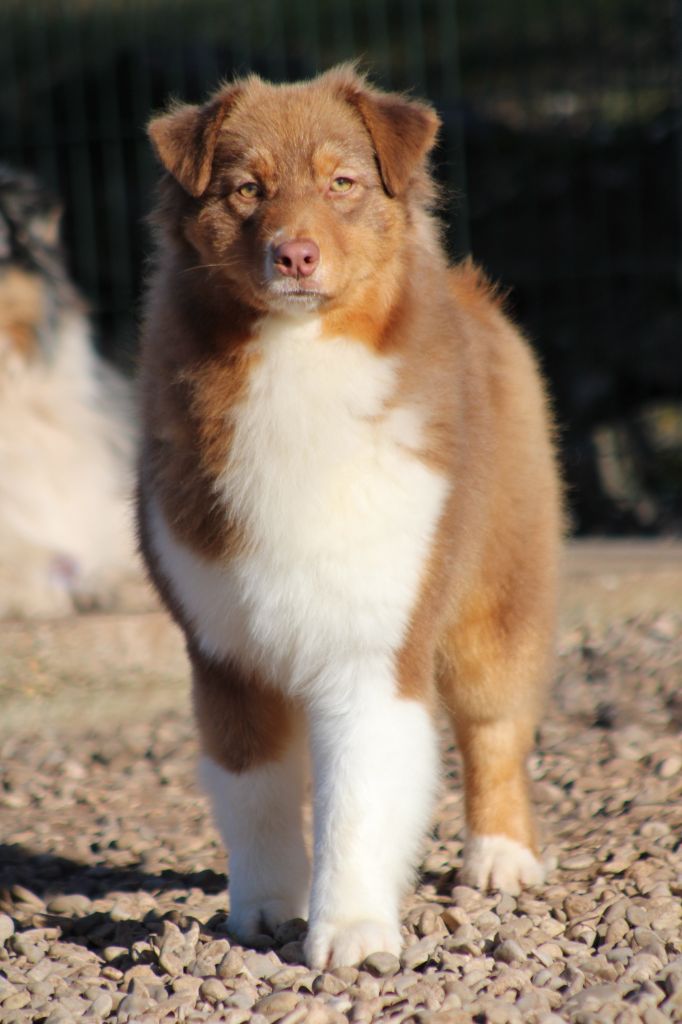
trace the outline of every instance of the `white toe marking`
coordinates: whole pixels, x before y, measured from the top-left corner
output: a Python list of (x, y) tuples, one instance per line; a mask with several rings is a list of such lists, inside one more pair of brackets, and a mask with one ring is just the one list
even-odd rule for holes
[(305, 944), (306, 959), (310, 967), (323, 970), (329, 968), (357, 965), (373, 952), (389, 952), (399, 956), (402, 945), (400, 932), (396, 923), (368, 920), (351, 922), (320, 922), (311, 929)]
[(466, 840), (464, 851), (464, 863), (459, 875), (463, 883), (484, 889), (491, 888), (518, 895), (522, 886), (540, 885), (544, 880), (544, 867), (527, 847), (504, 835), (474, 836)]

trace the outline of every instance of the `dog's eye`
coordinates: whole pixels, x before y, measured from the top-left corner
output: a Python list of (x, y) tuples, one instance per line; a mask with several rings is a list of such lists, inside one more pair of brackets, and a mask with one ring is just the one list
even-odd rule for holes
[(245, 182), (236, 189), (237, 194), (243, 198), (248, 199), (253, 199), (257, 198), (262, 194), (259, 185), (255, 182), (249, 181), (251, 182)]
[(330, 191), (337, 193), (347, 193), (354, 187), (354, 181), (347, 177), (340, 176), (333, 179), (330, 186)]

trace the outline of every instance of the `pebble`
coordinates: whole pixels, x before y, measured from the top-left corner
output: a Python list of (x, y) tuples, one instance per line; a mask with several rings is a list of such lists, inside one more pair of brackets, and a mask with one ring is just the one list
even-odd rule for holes
[(443, 911), (442, 916), (443, 923), (448, 931), (452, 932), (461, 925), (470, 924), (470, 916), (462, 907), (454, 906)]
[(663, 779), (670, 779), (679, 773), (682, 768), (682, 757), (675, 755), (666, 758), (659, 763), (656, 770), (659, 777)]
[(81, 915), (87, 913), (91, 906), (91, 902), (85, 895), (76, 893), (76, 894), (61, 895), (54, 897), (48, 902), (47, 909), (52, 913), (62, 915)]
[(91, 1002), (89, 1009), (90, 1013), (97, 1018), (105, 1018), (110, 1014), (113, 1004), (112, 996), (108, 993), (103, 993)]
[(280, 948), (279, 953), (280, 959), (286, 963), (303, 964), (305, 960), (303, 945), (301, 941), (295, 940), (287, 943)]
[(516, 962), (522, 962), (526, 960), (526, 955), (520, 944), (513, 939), (505, 939), (494, 948), (493, 955), (495, 959), (510, 964)]
[(630, 905), (627, 909), (625, 915), (626, 919), (630, 925), (635, 926), (646, 925), (650, 917), (644, 907), (636, 905)]
[(400, 959), (400, 963), (404, 969), (413, 969), (423, 965), (429, 961), (433, 953), (436, 944), (431, 936), (420, 940), (407, 948), (403, 952)]
[(322, 973), (315, 978), (313, 982), (312, 989), (315, 994), (327, 994), (333, 996), (338, 995), (348, 987), (341, 979), (330, 973)]
[(227, 954), (218, 965), (216, 969), (216, 973), (219, 978), (224, 980), (234, 978), (243, 972), (244, 968), (244, 960), (242, 955), (238, 950), (233, 948)]
[(249, 952), (244, 955), (243, 960), (244, 965), (249, 972), (254, 978), (261, 979), (268, 979), (279, 970), (281, 969), (281, 961), (272, 953), (267, 953)]
[(229, 992), (221, 980), (217, 977), (210, 977), (203, 980), (199, 989), (199, 994), (201, 998), (213, 1004), (226, 1000), (229, 996)]
[(20, 1009), (29, 1004), (31, 1000), (30, 994), (26, 991), (13, 993), (5, 999), (2, 1004), (3, 1010), (13, 1010)]
[(292, 1011), (297, 1005), (299, 998), (297, 994), (292, 992), (275, 992), (261, 998), (255, 1005), (255, 1012), (263, 1014), (270, 1021), (274, 1021)]
[(13, 919), (8, 915), (4, 913), (0, 913), (0, 946), (5, 944), (10, 937), (14, 935), (15, 928)]
[(377, 977), (386, 977), (395, 975), (400, 969), (400, 961), (396, 956), (388, 952), (376, 952), (367, 957), (362, 966), (364, 970)]

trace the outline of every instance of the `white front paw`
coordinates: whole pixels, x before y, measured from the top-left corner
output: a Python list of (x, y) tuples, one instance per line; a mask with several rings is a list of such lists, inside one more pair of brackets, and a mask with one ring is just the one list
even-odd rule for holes
[(399, 956), (403, 944), (397, 923), (371, 920), (359, 920), (350, 922), (339, 921), (321, 922), (311, 925), (305, 945), (305, 956), (310, 967), (321, 970), (343, 966), (351, 966), (359, 964), (369, 955), (376, 952), (389, 952)]
[(521, 891), (522, 886), (531, 886), (541, 884), (544, 880), (544, 867), (529, 848), (503, 835), (485, 835), (483, 836), (471, 836), (465, 843), (463, 858), (463, 865), (459, 873), (459, 878), (463, 883), (485, 890), (490, 888), (516, 895)]
[(244, 901), (232, 900), (227, 925), (229, 932), (240, 941), (246, 943), (264, 932), (272, 934), (279, 925), (286, 921), (307, 916), (307, 908), (302, 901), (297, 901), (285, 898), (272, 897), (259, 900)]

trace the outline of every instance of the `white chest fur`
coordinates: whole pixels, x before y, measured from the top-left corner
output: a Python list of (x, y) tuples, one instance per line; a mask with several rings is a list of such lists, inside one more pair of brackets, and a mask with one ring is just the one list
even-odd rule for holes
[(234, 433), (229, 459), (216, 489), (247, 539), (246, 550), (222, 564), (208, 563), (175, 541), (158, 508), (151, 508), (152, 539), (163, 568), (206, 653), (231, 658), (258, 669), (289, 690), (299, 689), (319, 676), (329, 662), (394, 653), (400, 647), (418, 591), (448, 484), (419, 458), (420, 418), (415, 410), (386, 407), (395, 384), (396, 364), (352, 339), (320, 339), (317, 321), (267, 318), (254, 345), (259, 354), (243, 401), (228, 413)]

